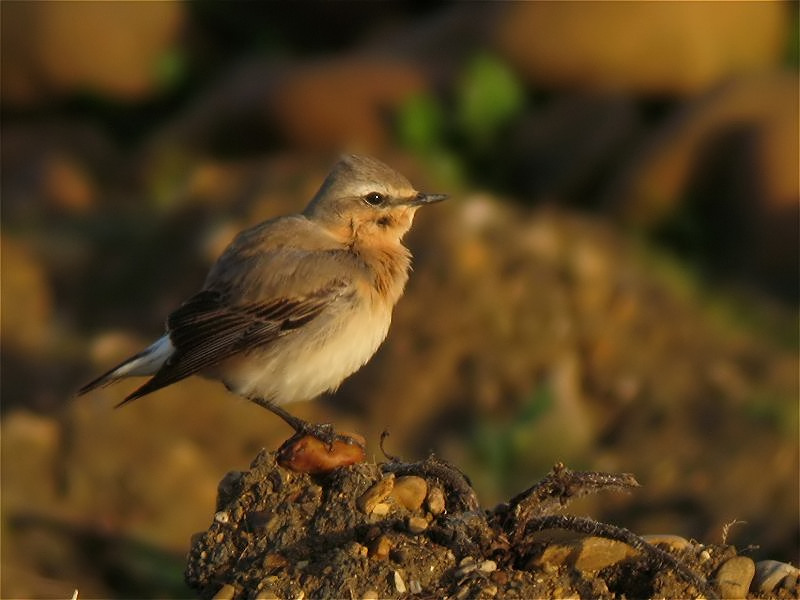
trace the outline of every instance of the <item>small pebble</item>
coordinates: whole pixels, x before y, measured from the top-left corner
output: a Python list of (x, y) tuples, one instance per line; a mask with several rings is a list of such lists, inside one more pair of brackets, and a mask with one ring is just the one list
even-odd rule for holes
[(357, 542), (353, 541), (347, 546), (346, 550), (349, 555), (356, 557), (366, 557), (368, 553), (367, 547)]
[(580, 540), (577, 546), (577, 555), (573, 566), (580, 571), (595, 572), (635, 555), (637, 551), (623, 542), (595, 536), (589, 536)]
[(392, 548), (392, 544), (390, 538), (384, 535), (373, 541), (370, 547), (370, 554), (375, 558), (381, 560), (387, 558)]
[(430, 513), (437, 516), (445, 511), (445, 498), (443, 490), (437, 486), (431, 486), (429, 489), (426, 501), (427, 508)]
[(240, 522), (244, 514), (244, 510), (241, 506), (237, 506), (234, 508), (233, 515), (233, 519), (236, 523)]
[(261, 591), (256, 595), (254, 600), (279, 600), (279, 596), (276, 595), (274, 591), (267, 589)]
[(498, 587), (493, 584), (489, 584), (481, 589), (482, 594), (487, 596), (492, 597), (496, 596), (498, 592)]
[(790, 580), (790, 587), (796, 586), (798, 575), (800, 573), (799, 569), (790, 564), (773, 560), (764, 560), (757, 563), (755, 569), (755, 575), (752, 583), (752, 587), (754, 591), (766, 594), (772, 593), (779, 585), (787, 579), (794, 579), (794, 586)]
[(392, 492), (394, 487), (395, 477), (393, 473), (389, 473), (365, 491), (356, 501), (357, 507), (363, 512), (368, 515), (372, 513), (377, 505), (384, 502)]
[(506, 572), (500, 571), (495, 571), (491, 576), (492, 581), (499, 585), (505, 586), (508, 582), (508, 576)]
[(374, 506), (372, 512), (369, 514), (374, 517), (382, 517), (386, 516), (389, 512), (391, 507), (388, 503), (379, 503)]
[(220, 533), (217, 534), (214, 539), (216, 543), (220, 543), (224, 541), (225, 538), (224, 534), (220, 532)]
[(483, 560), (478, 566), (478, 570), (482, 572), (489, 573), (493, 572), (497, 569), (497, 565), (495, 561), (491, 560)]
[(746, 598), (749, 589), (755, 573), (755, 564), (749, 557), (741, 556), (735, 556), (724, 563), (717, 572), (716, 578), (722, 598), (734, 600), (740, 600)]
[(393, 576), (394, 580), (394, 584), (397, 592), (401, 594), (405, 593), (407, 588), (399, 571), (395, 571)]
[(391, 496), (396, 502), (410, 511), (414, 512), (420, 508), (426, 497), (428, 490), (427, 482), (423, 478), (416, 476), (403, 476), (397, 478), (391, 492)]
[(228, 471), (218, 485), (217, 494), (220, 502), (224, 505), (238, 493), (238, 487), (243, 477), (244, 473), (240, 471)]
[(223, 511), (217, 511), (214, 516), (214, 520), (219, 523), (225, 524), (229, 522), (229, 515), (227, 512)]
[(412, 594), (420, 594), (422, 590), (422, 587), (419, 581), (412, 579), (409, 583), (409, 589)]
[(270, 570), (287, 566), (288, 562), (284, 556), (280, 554), (276, 553), (268, 553), (264, 558), (262, 562), (262, 567), (267, 570)]
[[(279, 448), (276, 459), (280, 466), (298, 473), (307, 473), (316, 474), (329, 472), (337, 468), (363, 462), (365, 458), (363, 447), (340, 440), (335, 440), (331, 448), (327, 443), (312, 435), (306, 435), (301, 437), (294, 436), (288, 440)], [(365, 440), (361, 435), (342, 432), (346, 435), (364, 444)]]
[(709, 550), (708, 549), (704, 549), (704, 550), (700, 552), (699, 557), (698, 555), (699, 562), (705, 562), (711, 559), (711, 554)]
[[(558, 565), (547, 562), (538, 567), (544, 574), (550, 575), (558, 571)], [(525, 568), (530, 569), (530, 566)]]
[(230, 600), (234, 597), (235, 589), (233, 585), (228, 584), (224, 584), (216, 593), (212, 598), (214, 600)]
[(633, 556), (636, 552), (633, 548), (622, 542), (594, 536), (587, 536), (549, 544), (542, 553), (530, 560), (526, 568), (537, 568), (545, 570), (563, 565), (567, 565), (584, 572), (595, 572)]
[(377, 590), (367, 590), (362, 594), (361, 599), (362, 600), (378, 600), (379, 598), (379, 594)]
[(459, 567), (454, 574), (456, 578), (460, 578), (469, 573), (476, 570), (478, 566), (476, 563), (474, 558), (470, 557), (466, 557), (459, 562)]
[(260, 529), (265, 531), (265, 533), (275, 532), (274, 531), (280, 522), (279, 517), (270, 511), (255, 511), (251, 512), (248, 512), (245, 518), (246, 525), (251, 531)]
[(405, 564), (408, 559), (408, 555), (407, 551), (401, 548), (398, 548), (391, 550), (389, 556), (392, 561), (399, 564)]
[(428, 523), (425, 518), (419, 517), (410, 517), (408, 521), (408, 530), (413, 534), (418, 534), (424, 531), (428, 528)]
[(672, 550), (679, 551), (690, 547), (691, 543), (685, 538), (681, 536), (670, 534), (649, 534), (641, 536), (644, 540), (653, 545), (664, 545)]

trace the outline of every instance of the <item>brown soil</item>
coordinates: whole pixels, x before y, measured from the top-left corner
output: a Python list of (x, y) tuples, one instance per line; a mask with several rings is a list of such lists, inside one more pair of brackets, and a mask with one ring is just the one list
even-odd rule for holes
[[(186, 582), (204, 598), (394, 598), (405, 597), (430, 598), (663, 598), (718, 597), (717, 570), (739, 552), (732, 546), (686, 543), (685, 548), (655, 547), (629, 531), (591, 520), (557, 515), (571, 498), (607, 488), (627, 488), (637, 485), (629, 475), (572, 472), (558, 465), (547, 477), (518, 496), (489, 510), (479, 508), (468, 482), (455, 468), (433, 457), (419, 463), (407, 464), (393, 460), (384, 464), (363, 463), (314, 477), (291, 472), (276, 464), (274, 453), (260, 452), (247, 472), (232, 472), (221, 482), (216, 512), (210, 528), (194, 537), (186, 571)], [(382, 493), (387, 508), (367, 514), (362, 500), (376, 490), (378, 482), (393, 481), (394, 473), (414, 474), (425, 479), (429, 489), (444, 489), (446, 510), (434, 516), (429, 500), (412, 509)], [(569, 556), (540, 563), (553, 539), (533, 532), (555, 526), (581, 530), (584, 541), (590, 529), (594, 537), (624, 538), (630, 549), (620, 560), (603, 558), (602, 546), (594, 546), (594, 558)], [(800, 591), (795, 581), (793, 589), (779, 588), (771, 595), (748, 594), (748, 598), (794, 598)], [(421, 517), (424, 526), (413, 529)]]

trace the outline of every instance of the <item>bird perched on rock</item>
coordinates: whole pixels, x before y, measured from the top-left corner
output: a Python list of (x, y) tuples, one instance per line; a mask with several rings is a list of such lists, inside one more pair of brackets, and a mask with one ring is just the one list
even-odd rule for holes
[(419, 207), (446, 199), (446, 195), (417, 192), (406, 178), (376, 159), (349, 154), (338, 161), (303, 212), (270, 220), (239, 233), (211, 269), (201, 290), (168, 316), (165, 334), (151, 345), (81, 388), (78, 395), (127, 377), (152, 376), (147, 382), (126, 397), (121, 405), (193, 375), (219, 380), (230, 390), (281, 416), (298, 433), (310, 433), (331, 441), (333, 429), (327, 425), (313, 425), (289, 414), (281, 404), (310, 399), (335, 388), (371, 358), (388, 333), (393, 308), (403, 293), (410, 265), (410, 251), (400, 243)]

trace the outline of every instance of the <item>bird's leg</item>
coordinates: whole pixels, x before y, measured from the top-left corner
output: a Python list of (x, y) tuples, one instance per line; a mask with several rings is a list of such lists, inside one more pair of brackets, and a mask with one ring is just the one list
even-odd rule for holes
[[(247, 398), (254, 403), (268, 410), (282, 419), (296, 432), (305, 431), (310, 424), (302, 419), (291, 414), (271, 401), (258, 396), (252, 395)], [(332, 426), (328, 425), (328, 427), (332, 429)]]
[(271, 401), (258, 396), (249, 396), (248, 399), (278, 416), (286, 422), (296, 433), (290, 440), (298, 439), (307, 435), (317, 438), (326, 444), (329, 450), (332, 450), (334, 442), (339, 441), (349, 444), (358, 446), (365, 449), (363, 444), (358, 440), (350, 436), (336, 432), (333, 425), (329, 423), (319, 424), (309, 422), (293, 415)]

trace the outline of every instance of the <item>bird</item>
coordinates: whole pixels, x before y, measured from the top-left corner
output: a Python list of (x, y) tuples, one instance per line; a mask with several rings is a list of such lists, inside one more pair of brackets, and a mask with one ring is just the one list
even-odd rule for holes
[(394, 307), (402, 295), (409, 276), (412, 255), (402, 242), (418, 208), (447, 199), (447, 194), (419, 193), (405, 177), (374, 157), (353, 154), (340, 156), (302, 213), (273, 218), (240, 232), (212, 266), (201, 289), (167, 316), (164, 336), (77, 390), (78, 396), (129, 377), (150, 377), (116, 406), (121, 406), (194, 375), (222, 382), (226, 388), (281, 417), (297, 434), (310, 434), (328, 442), (341, 438), (329, 424), (313, 424), (292, 415), (282, 405), (315, 398), (325, 392), (335, 391), (342, 381), (367, 363), (387, 336)]

